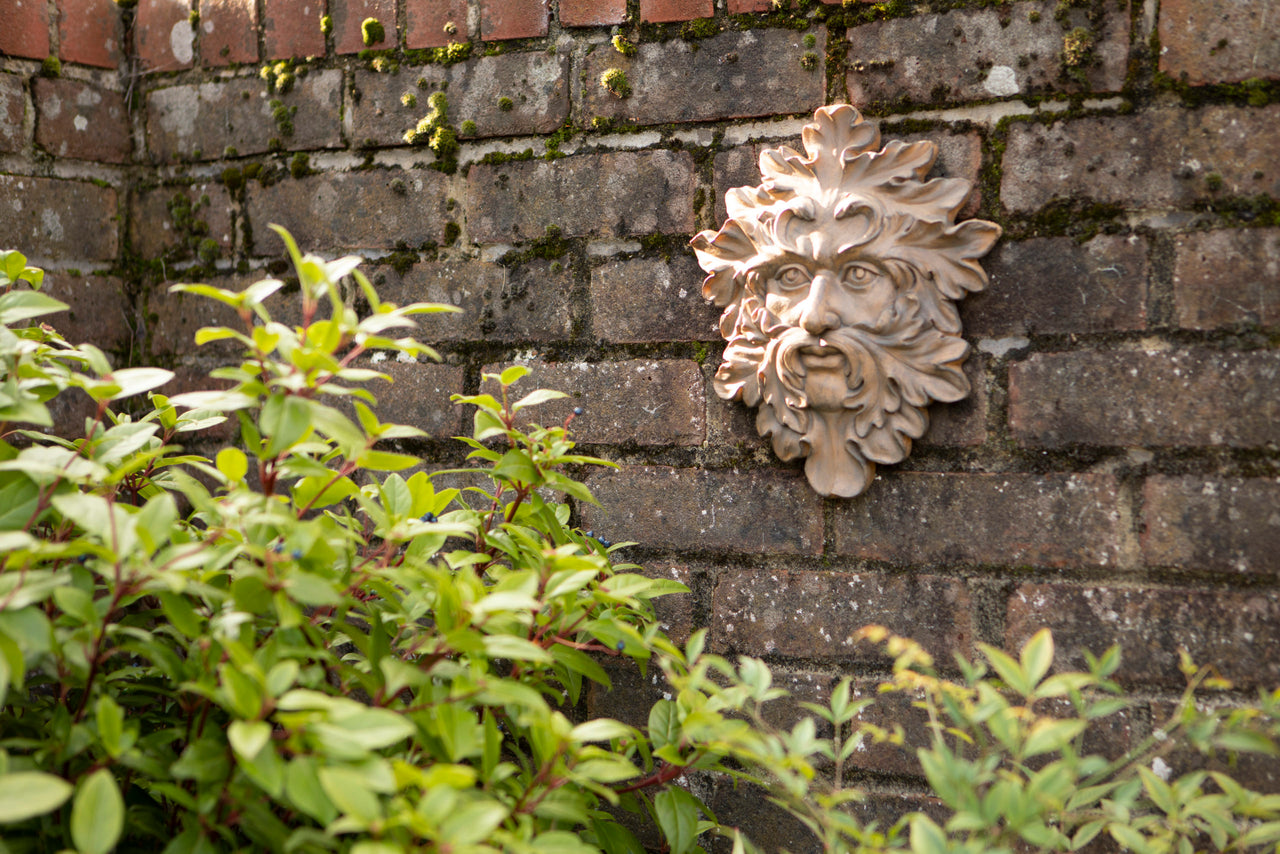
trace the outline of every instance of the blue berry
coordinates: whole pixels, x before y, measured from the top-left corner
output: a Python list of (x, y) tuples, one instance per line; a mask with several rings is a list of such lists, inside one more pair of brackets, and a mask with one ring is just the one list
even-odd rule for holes
[(582, 407), (575, 407), (573, 410), (573, 414), (576, 416), (581, 416), (584, 411)]
[(623, 651), (626, 645), (625, 641), (619, 640), (616, 645), (616, 649), (619, 651)]
[(437, 521), (437, 518), (435, 514), (430, 512), (426, 512), (420, 519), (425, 522), (430, 523)]
[(298, 549), (294, 549), (291, 553), (291, 557), (295, 560), (301, 559), (303, 555), (302, 551)]

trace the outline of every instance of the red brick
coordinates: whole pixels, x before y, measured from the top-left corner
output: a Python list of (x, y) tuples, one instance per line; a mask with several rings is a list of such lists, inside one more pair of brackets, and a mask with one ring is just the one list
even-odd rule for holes
[(1160, 4), (1158, 30), (1161, 47), (1159, 62), (1160, 70), (1192, 85), (1232, 82), (1248, 79), (1280, 76), (1280, 23), (1270, 0), (1234, 0), (1230, 2), (1202, 2), (1198, 0), (1166, 0)]
[(924, 103), (983, 100), (1052, 91), (1117, 91), (1123, 86), (1127, 64), (1129, 37), (1128, 8), (1112, 6), (1103, 20), (1091, 22), (1086, 9), (1068, 10), (1068, 26), (1089, 25), (1097, 41), (1091, 52), (1098, 60), (1083, 69), (1087, 86), (1062, 73), (1064, 32), (1052, 2), (1032, 2), (994, 9), (960, 10), (939, 14), (927, 14), (875, 22), (851, 28), (848, 33), (849, 51), (848, 96), (854, 106), (900, 101)]
[(1179, 668), (1179, 650), (1185, 647), (1198, 665), (1215, 665), (1224, 676), (1242, 687), (1257, 685), (1271, 687), (1280, 682), (1280, 597), (1275, 590), (1238, 591), (1159, 588), (1078, 587), (1054, 584), (1028, 584), (1018, 587), (1008, 602), (1006, 647), (1017, 650), (1039, 628), (1048, 627), (1054, 633), (1058, 669), (1085, 670), (1084, 649), (1098, 656), (1114, 643), (1121, 646), (1121, 664), (1116, 678), (1127, 684), (1159, 685), (1179, 689), (1186, 685)]
[(200, 43), (202, 63), (207, 66), (223, 66), (234, 63), (257, 63), (259, 55), (257, 39), (259, 31), (256, 6), (253, 0), (202, 0), (200, 7)]
[(905, 472), (878, 477), (863, 500), (839, 504), (835, 518), (836, 550), (842, 554), (903, 564), (989, 564), (1055, 567), (1080, 566), (1115, 566), (1122, 559), (1122, 534), (1116, 480), (1110, 475), (1086, 474), (1064, 475), (936, 473)]
[(1010, 366), (1010, 426), (1022, 445), (1053, 448), (1077, 444), (1111, 446), (1199, 446), (1256, 447), (1280, 440), (1280, 351), (1226, 352), (1191, 349), (1161, 352), (1086, 352), (1038, 354)]
[(1144, 238), (1100, 235), (1083, 244), (1069, 238), (1043, 238), (1020, 241), (1002, 241), (982, 263), (991, 278), (987, 290), (967, 297), (960, 306), (964, 330), (967, 335), (994, 337), (1121, 330), (1139, 330), (1147, 327), (1148, 247)]
[[(143, 259), (187, 260), (193, 258), (200, 242), (207, 237), (216, 241), (222, 258), (229, 258), (233, 249), (234, 236), (231, 201), (227, 190), (222, 185), (205, 183), (182, 186), (167, 186), (136, 193), (130, 216), (133, 250)], [(175, 218), (175, 207), (182, 208), (174, 202), (185, 203), (188, 211)]]
[(122, 58), (122, 24), (119, 6), (112, 0), (59, 0), (60, 54), (62, 61), (108, 68), (116, 68)]
[(1280, 501), (1280, 480), (1259, 478), (1184, 477), (1152, 477), (1145, 485), (1143, 552), (1147, 563), (1154, 566), (1172, 566), (1195, 571), (1224, 571), (1249, 577), (1280, 575), (1280, 517), (1275, 513)]
[(464, 392), (464, 370), (460, 367), (433, 363), (387, 359), (374, 359), (360, 360), (358, 367), (376, 370), (389, 375), (392, 381), (374, 380), (364, 385), (378, 399), (374, 410), (380, 420), (385, 422), (410, 425), (423, 430), (432, 438), (450, 438), (464, 431), (463, 407), (451, 403), (450, 396)]
[(711, 17), (714, 13), (714, 0), (640, 0), (641, 21), (656, 23), (682, 21)]
[(640, 152), (616, 152), (575, 156), (552, 161), (511, 162), (497, 165), (477, 164), (470, 169), (467, 182), (470, 238), (481, 243), (503, 243), (541, 238), (549, 224), (558, 225), (565, 236), (616, 236), (661, 233), (690, 234), (694, 228), (693, 210), (694, 172), (690, 153), (656, 150)]
[(717, 651), (740, 654), (835, 659), (844, 662), (884, 662), (880, 648), (852, 638), (862, 626), (877, 624), (917, 640), (945, 666), (954, 651), (968, 654), (975, 637), (971, 599), (961, 580), (923, 575), (893, 575), (828, 571), (761, 570), (752, 568), (723, 570), (713, 596), (712, 643)]
[[(530, 363), (532, 374), (515, 385), (515, 392), (519, 397), (539, 387), (565, 392), (570, 397), (543, 404), (528, 412), (528, 421), (545, 425), (563, 425), (577, 407), (583, 412), (572, 420), (572, 434), (579, 443), (649, 446), (701, 446), (706, 436), (705, 381), (696, 363), (683, 360), (629, 360), (616, 362)], [(486, 365), (485, 373), (497, 373), (507, 365)], [(496, 394), (496, 386), (485, 390)]]
[[(802, 43), (803, 34), (786, 29), (763, 29), (724, 33), (695, 43), (681, 40), (639, 44), (635, 57), (627, 58), (611, 48), (602, 47), (586, 57), (584, 74), (575, 76), (576, 122), (586, 126), (596, 117), (607, 117), (645, 124), (697, 121), (810, 112), (825, 101), (825, 71), (822, 63), (808, 70), (800, 62), (807, 50)], [(624, 70), (632, 92), (628, 98), (619, 98), (600, 83), (602, 75), (612, 67)], [(818, 31), (815, 52), (820, 58), (824, 49), (825, 31)]]
[(1221, 193), (1233, 195), (1280, 194), (1280, 148), (1270, 144), (1274, 130), (1280, 122), (1280, 104), (1261, 108), (1213, 106), (1198, 110), (1158, 109), (1121, 116), (1065, 120), (1050, 125), (1022, 122), (1012, 125), (1003, 160), (1001, 200), (1014, 213), (1030, 212), (1054, 201), (1089, 200), (1135, 210), (1188, 205), (1211, 194), (1218, 181), (1207, 179), (1215, 175), (1221, 179)]
[(645, 257), (609, 261), (593, 270), (591, 282), (592, 328), (594, 335), (608, 341), (622, 343), (637, 343), (663, 341), (706, 341), (719, 339), (717, 324), (720, 311), (701, 296), (702, 270), (691, 255), (679, 254), (667, 260)]
[(0, 152), (18, 152), (26, 146), (27, 142), (24, 120), (26, 113), (26, 93), (22, 77), (11, 74), (0, 74)]
[(289, 229), (303, 249), (331, 252), (341, 249), (393, 249), (400, 240), (414, 246), (438, 238), (439, 222), (443, 221), (447, 178), (435, 170), (421, 169), (402, 172), (373, 171), (314, 175), (302, 179), (284, 180), (267, 188), (253, 183), (248, 188), (248, 212), (254, 235), (254, 250), (261, 255), (282, 252), (283, 244), (266, 226), (274, 222)]
[(493, 40), (528, 38), (545, 36), (548, 32), (549, 20), (548, 0), (480, 0), (480, 17), (481, 38), (486, 41)]
[[(356, 53), (367, 48), (376, 49), (392, 49), (398, 46), (397, 36), (395, 0), (330, 0), (330, 12), (333, 22), (333, 35), (336, 52), (340, 54)], [(369, 18), (376, 19), (384, 27), (384, 40), (367, 46), (363, 41), (362, 22)]]
[(932, 446), (941, 447), (970, 447), (983, 444), (987, 437), (987, 416), (990, 398), (985, 357), (971, 353), (963, 368), (965, 374), (970, 381), (972, 390), (964, 400), (949, 404), (934, 402), (928, 409), (928, 425), (924, 436), (918, 440), (918, 447), (922, 449)]
[(587, 483), (603, 507), (583, 506), (584, 527), (592, 528), (614, 542), (637, 541), (646, 547), (697, 550), (722, 550), (755, 554), (818, 554), (822, 548), (822, 502), (799, 473), (758, 469), (750, 472), (627, 466), (620, 471), (593, 475)]
[(1270, 228), (1229, 229), (1181, 234), (1174, 236), (1175, 256), (1173, 282), (1178, 326), (1191, 329), (1212, 329), (1239, 323), (1268, 326), (1280, 324), (1280, 229)]
[(42, 291), (47, 294), (68, 304), (68, 312), (51, 315), (46, 321), (74, 345), (87, 341), (107, 351), (127, 351), (134, 336), (132, 326), (135, 314), (132, 303), (126, 296), (122, 280), (114, 276), (90, 275), (77, 275), (47, 270)]
[(115, 259), (118, 249), (117, 194), (114, 188), (97, 186), (91, 182), (23, 176), (0, 175), (0, 209), (5, 213), (0, 218), (0, 246), (19, 247), (38, 264), (48, 260), (63, 259), (78, 261), (107, 261)]
[(129, 160), (132, 148), (129, 120), (123, 94), (76, 80), (38, 78), (35, 82), (35, 98), (38, 120), (36, 130), (36, 143), (56, 157), (92, 160), (100, 162), (123, 163)]
[(44, 0), (8, 0), (5, 13), (6, 23), (0, 30), (0, 55), (42, 59), (50, 54), (48, 7)]
[[(937, 157), (928, 177), (948, 177), (963, 178), (976, 185), (982, 162), (981, 141), (977, 134), (956, 134), (939, 131), (921, 133), (899, 134), (890, 128), (882, 131), (882, 141), (899, 140), (907, 143), (928, 139), (937, 146)], [(757, 143), (737, 147), (717, 154), (714, 159), (713, 190), (715, 205), (714, 222), (719, 227), (726, 219), (725, 192), (736, 187), (760, 185), (759, 157), (764, 149), (786, 145), (796, 147), (796, 140), (784, 140), (779, 142)], [(979, 192), (974, 189), (975, 200)]]
[[(221, 158), (230, 147), (240, 156), (272, 150), (273, 140), (290, 150), (336, 148), (343, 144), (340, 127), (342, 99), (342, 71), (335, 69), (313, 72), (297, 80), (289, 94), (272, 94), (257, 77), (173, 86), (152, 91), (147, 95), (147, 123), (148, 147), (154, 160)], [(273, 117), (273, 101), (293, 112), (284, 128)]]
[(607, 25), (623, 23), (626, 18), (626, 0), (560, 0), (559, 8), (560, 24), (569, 27)]
[(264, 59), (300, 58), (325, 55), (325, 38), (321, 28), (321, 17), (325, 12), (324, 0), (262, 0), (262, 26)]
[[(416, 49), (441, 47), (453, 42), (466, 42), (468, 38), (468, 13), (466, 0), (406, 0), (405, 5), (407, 27), (405, 41), (408, 49)], [(448, 30), (449, 24), (453, 26), (453, 33)]]
[(191, 67), (193, 63), (195, 31), (190, 24), (191, 0), (139, 0), (136, 9), (134, 26), (136, 55), (144, 69), (160, 71), (171, 71)]
[(537, 259), (512, 268), (462, 258), (416, 264), (402, 276), (388, 268), (369, 274), (374, 280), (381, 298), (402, 305), (412, 302), (430, 302), (456, 306), (461, 312), (418, 315), (419, 339), (427, 342), (475, 341), (528, 342), (564, 341), (572, 336), (574, 308), (574, 285), (572, 273), (563, 263)]
[(759, 12), (769, 12), (775, 10), (774, 0), (728, 0), (727, 11), (731, 14), (745, 14)]
[[(477, 124), (476, 137), (485, 137), (548, 133), (560, 127), (569, 113), (569, 57), (536, 51), (482, 57), (449, 66), (424, 66), (395, 74), (355, 71), (355, 84), (360, 99), (352, 105), (352, 136), (363, 144), (404, 145), (404, 134), (429, 112), (428, 96), (435, 90), (447, 91), (449, 120), (456, 126), (469, 119)], [(513, 94), (511, 109), (503, 111), (499, 102)], [(401, 99), (407, 92), (417, 99), (413, 106), (406, 106)]]

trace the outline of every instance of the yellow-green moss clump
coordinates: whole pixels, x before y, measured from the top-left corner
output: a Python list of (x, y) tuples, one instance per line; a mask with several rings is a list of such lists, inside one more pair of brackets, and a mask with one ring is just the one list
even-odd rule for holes
[(361, 26), (361, 31), (363, 44), (367, 47), (383, 42), (386, 34), (383, 24), (377, 19), (371, 17), (363, 20)]
[(608, 69), (601, 75), (600, 82), (602, 87), (620, 99), (625, 99), (631, 95), (632, 90), (625, 72), (620, 68), (613, 67)]

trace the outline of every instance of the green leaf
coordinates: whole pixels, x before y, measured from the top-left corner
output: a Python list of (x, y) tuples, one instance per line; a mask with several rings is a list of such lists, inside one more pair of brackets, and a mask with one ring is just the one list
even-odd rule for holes
[(72, 838), (80, 854), (106, 854), (113, 849), (120, 838), (124, 827), (124, 802), (114, 778), (107, 769), (99, 769), (84, 780), (80, 785), (74, 800), (71, 813), (70, 826)]
[(1031, 686), (1038, 685), (1048, 672), (1053, 662), (1054, 654), (1054, 645), (1050, 629), (1042, 628), (1033, 635), (1022, 648), (1020, 655), (1021, 670), (1027, 674)]
[(95, 719), (97, 724), (99, 737), (107, 754), (114, 758), (121, 754), (124, 725), (124, 718), (123, 711), (111, 696), (103, 695), (95, 705)]
[(379, 801), (369, 789), (363, 776), (354, 770), (336, 766), (319, 767), (317, 772), (323, 792), (342, 813), (357, 819), (366, 825), (381, 818), (382, 810)]
[(1141, 832), (1126, 824), (1113, 822), (1108, 825), (1108, 830), (1114, 839), (1121, 845), (1140, 854), (1145, 854), (1156, 850)]
[(486, 635), (483, 642), (485, 654), (489, 657), (538, 662), (549, 664), (553, 662), (551, 655), (544, 649), (524, 638), (511, 635)]
[(0, 297), (0, 325), (11, 326), (28, 319), (70, 309), (67, 304), (39, 292), (28, 290), (13, 290)]
[(618, 721), (607, 718), (599, 718), (575, 726), (570, 734), (570, 738), (576, 742), (607, 741), (617, 738), (629, 738), (633, 732), (632, 728)]
[(72, 785), (60, 778), (48, 773), (36, 771), (26, 771), (0, 775), (0, 824), (18, 822), (50, 812), (62, 806), (74, 791)]
[(512, 405), (512, 411), (517, 412), (526, 407), (538, 405), (551, 400), (567, 398), (569, 396), (563, 392), (546, 389), (538, 389), (522, 398)]
[(1032, 689), (1032, 683), (1028, 676), (1019, 663), (1006, 653), (999, 649), (985, 644), (978, 644), (979, 647), (1000, 678), (1011, 689), (1024, 696), (1030, 695)]
[(665, 789), (654, 798), (654, 809), (655, 817), (668, 843), (670, 854), (690, 854), (695, 843), (699, 805), (695, 797), (685, 790), (676, 786), (672, 786)]
[(506, 452), (495, 466), (491, 475), (496, 479), (501, 479), (511, 483), (530, 484), (536, 483), (539, 478), (538, 470), (527, 452), (519, 449), (513, 449)]
[(1040, 719), (1030, 728), (1024, 747), (1024, 756), (1030, 757), (1053, 751), (1060, 751), (1085, 729), (1086, 721), (1076, 719), (1060, 720)]
[(248, 460), (244, 452), (237, 448), (227, 447), (218, 452), (215, 459), (215, 464), (218, 471), (226, 477), (228, 481), (234, 484), (243, 481), (248, 471)]
[(913, 854), (944, 854), (948, 849), (946, 835), (940, 827), (922, 813), (916, 813), (911, 816), (909, 821), (910, 835), (910, 846)]
[(109, 400), (116, 400), (140, 394), (168, 383), (174, 377), (174, 373), (165, 369), (144, 367), (119, 369), (112, 372), (110, 378), (119, 390), (110, 396)]
[(0, 472), (0, 531), (9, 531), (23, 528), (38, 505), (40, 492), (40, 487), (22, 472), (16, 471)]
[(675, 702), (663, 699), (656, 701), (650, 710), (648, 720), (649, 735), (654, 751), (665, 746), (678, 744), (680, 733), (680, 725), (677, 706)]
[(501, 385), (505, 386), (509, 386), (531, 373), (530, 369), (526, 366), (520, 365), (512, 365), (502, 371), (498, 378)]
[(252, 759), (266, 746), (270, 739), (272, 727), (267, 721), (253, 721), (235, 720), (230, 723), (227, 730), (228, 741), (238, 756), (244, 759)]

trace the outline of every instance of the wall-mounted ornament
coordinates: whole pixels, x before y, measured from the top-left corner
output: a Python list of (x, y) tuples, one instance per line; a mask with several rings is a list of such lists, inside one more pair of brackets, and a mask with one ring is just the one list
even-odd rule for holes
[(802, 133), (804, 155), (788, 147), (765, 150), (761, 156), (762, 185), (730, 189), (726, 195), (728, 219), (719, 232), (703, 231), (691, 243), (707, 275), (702, 294), (724, 308), (719, 327), (728, 343), (713, 382), (717, 395), (758, 408), (756, 427), (783, 461), (805, 458), (807, 480), (820, 494), (847, 497), (862, 493), (873, 478), (875, 463), (900, 463), (927, 428), (930, 401), (957, 402), (971, 391), (961, 367), (968, 353), (954, 299), (983, 289), (988, 280), (978, 261), (1002, 234), (997, 224), (975, 219), (956, 224), (955, 216), (970, 195), (970, 181), (950, 178), (925, 179), (937, 155), (934, 143), (892, 141), (881, 147), (879, 131), (849, 105), (822, 107)]

